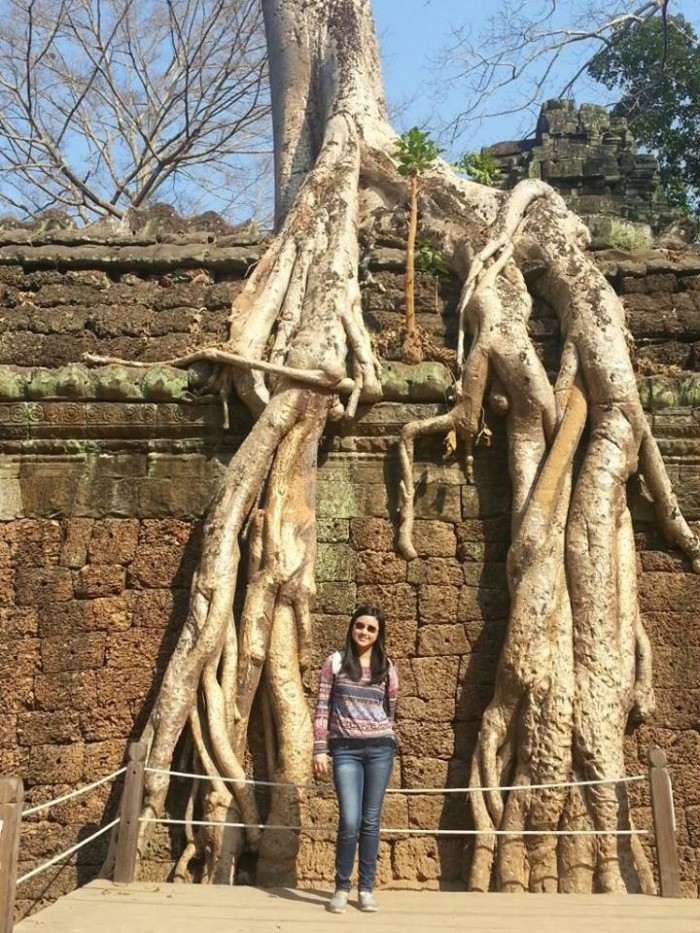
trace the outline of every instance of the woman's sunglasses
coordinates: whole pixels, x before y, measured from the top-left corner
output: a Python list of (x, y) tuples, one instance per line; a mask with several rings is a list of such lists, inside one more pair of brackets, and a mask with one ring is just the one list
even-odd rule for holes
[(377, 626), (356, 621), (353, 625), (353, 628), (358, 631), (366, 631), (370, 634), (378, 634), (378, 628)]

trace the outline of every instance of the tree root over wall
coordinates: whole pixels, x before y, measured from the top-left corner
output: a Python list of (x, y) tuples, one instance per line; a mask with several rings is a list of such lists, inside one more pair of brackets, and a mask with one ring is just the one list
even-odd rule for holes
[[(399, 549), (408, 560), (413, 557), (413, 440), (428, 433), (457, 433), (469, 473), (484, 402), (507, 418), (513, 498), (512, 539), (507, 568), (512, 608), (493, 698), (484, 716), (472, 764), (470, 798), (478, 836), (469, 877), (472, 889), (650, 891), (654, 880), (635, 836), (612, 834), (632, 826), (624, 784), (528, 790), (534, 784), (623, 776), (623, 735), (631, 712), (646, 717), (653, 708), (649, 647), (637, 606), (634, 548), (624, 483), (638, 468), (644, 474), (665, 531), (699, 566), (700, 546), (681, 516), (637, 395), (620, 302), (585, 253), (586, 232), (551, 188), (528, 180), (506, 194), (464, 181), (442, 163), (424, 180), (421, 209), (423, 228), (464, 283), (460, 306), (459, 391), (452, 411), (438, 419), (406, 425), (400, 446), (403, 475)], [(278, 232), (232, 309), (229, 343), (174, 362), (206, 357), (217, 362), (216, 388), (225, 400), (232, 386), (258, 420), (230, 465), (206, 521), (200, 564), (191, 585), (189, 613), (146, 727), (150, 768), (168, 770), (184, 735), (187, 763), (206, 778), (193, 784), (187, 815), (254, 826), (261, 821), (250, 785), (222, 783), (219, 778), (243, 778), (249, 720), (255, 696), (261, 699), (269, 777), (288, 786), (273, 789), (267, 820), (271, 827), (304, 823), (303, 785), (310, 777), (312, 735), (300, 674), (308, 662), (310, 608), (314, 598), (316, 449), (328, 418), (352, 418), (358, 402), (380, 398), (378, 371), (360, 309), (358, 241), (393, 223), (407, 201), (406, 184), (391, 161), (396, 137), (386, 119), (377, 47), (368, 0), (264, 0), (272, 83), (275, 132)], [(175, 877), (188, 880), (196, 863), (203, 881), (230, 883), (244, 845), (259, 852), (258, 880), (264, 883), (293, 883), (298, 834), (292, 831), (190, 826)], [(551, 385), (527, 334), (533, 293), (546, 298), (558, 314), (564, 347), (555, 384)], [(164, 811), (169, 778), (151, 771), (147, 775), (144, 817), (160, 817)], [(239, 620), (232, 614), (242, 537), (249, 536), (245, 603)], [(547, 836), (547, 830), (592, 829), (601, 836)], [(524, 789), (505, 795), (490, 789), (504, 783)], [(142, 850), (149, 823), (142, 823)]]

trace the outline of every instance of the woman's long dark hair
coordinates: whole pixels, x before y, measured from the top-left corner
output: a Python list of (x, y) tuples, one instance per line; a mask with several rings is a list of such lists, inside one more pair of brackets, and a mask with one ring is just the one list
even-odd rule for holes
[(380, 683), (385, 681), (388, 673), (389, 663), (385, 647), (385, 616), (381, 609), (375, 606), (361, 605), (356, 608), (352, 614), (347, 632), (340, 671), (354, 681), (360, 681), (362, 674), (361, 666), (357, 652), (357, 647), (352, 638), (353, 627), (357, 619), (362, 616), (369, 616), (375, 618), (378, 624), (378, 631), (377, 638), (372, 647), (370, 663), (371, 683)]

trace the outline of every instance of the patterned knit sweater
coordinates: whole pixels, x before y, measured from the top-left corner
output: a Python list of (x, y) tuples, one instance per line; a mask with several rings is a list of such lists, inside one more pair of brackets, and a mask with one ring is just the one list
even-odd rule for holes
[(350, 747), (367, 744), (393, 744), (395, 740), (393, 725), (398, 689), (398, 677), (395, 665), (390, 662), (387, 680), (371, 685), (369, 667), (362, 667), (362, 679), (358, 683), (343, 673), (334, 674), (334, 655), (329, 655), (321, 669), (318, 698), (314, 720), (314, 755), (325, 754), (334, 747)]

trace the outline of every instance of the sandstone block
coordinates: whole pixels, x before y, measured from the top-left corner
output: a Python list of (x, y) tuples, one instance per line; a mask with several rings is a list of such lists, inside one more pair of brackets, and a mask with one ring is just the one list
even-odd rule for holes
[(103, 666), (106, 639), (104, 633), (86, 633), (45, 638), (41, 641), (41, 658), (43, 671), (47, 674), (71, 671), (82, 671), (99, 668)]
[(15, 746), (17, 737), (17, 728), (18, 716), (16, 713), (12, 713), (8, 710), (3, 717), (0, 717), (0, 748), (10, 748)]
[(85, 742), (100, 742), (113, 739), (118, 739), (124, 742), (125, 747), (134, 724), (134, 718), (129, 707), (123, 704), (97, 708), (83, 712), (80, 716), (80, 729)]
[(463, 626), (459, 624), (439, 624), (421, 626), (418, 632), (418, 656), (447, 655), (459, 655), (469, 652), (469, 647)]
[(345, 615), (330, 615), (315, 613), (312, 616), (312, 673), (317, 676), (320, 667), (330, 653), (340, 649), (344, 646), (349, 622), (349, 617)]
[(456, 714), (455, 719), (460, 722), (464, 721), (480, 723), (484, 713), (493, 696), (493, 684), (479, 684), (465, 683), (458, 693)]
[(688, 844), (696, 848), (700, 848), (700, 806), (691, 806), (686, 809), (686, 819), (688, 834)]
[(125, 753), (125, 742), (122, 738), (114, 740), (89, 743), (84, 746), (83, 778), (88, 781), (94, 780), (119, 768), (124, 761)]
[(88, 605), (85, 601), (74, 599), (68, 601), (53, 603), (46, 603), (37, 609), (39, 620), (39, 632), (41, 637), (60, 636), (64, 637), (72, 633), (79, 634), (86, 630), (85, 616)]
[(20, 713), (17, 719), (17, 740), (20, 745), (30, 746), (39, 745), (60, 745), (80, 740), (79, 716), (77, 712), (64, 709), (49, 712), (35, 711)]
[(456, 618), (464, 622), (483, 619), (490, 620), (502, 618), (508, 614), (510, 599), (507, 588), (491, 589), (484, 586), (477, 587), (463, 586), (459, 593), (459, 604)]
[(0, 606), (11, 606), (16, 600), (14, 581), (14, 574), (12, 552), (11, 545), (6, 541), (0, 539)]
[(109, 520), (95, 522), (89, 546), (89, 560), (91, 564), (129, 564), (135, 557), (139, 533), (139, 522), (134, 519), (107, 519)]
[[(41, 640), (37, 638), (29, 638), (11, 639), (3, 635), (0, 641), (0, 682), (4, 684), (12, 682), (19, 682), (25, 679), (32, 679), (38, 668), (38, 663)], [(3, 701), (8, 695), (3, 690)]]
[(463, 565), (463, 581), (467, 586), (478, 587), (483, 587), (488, 590), (494, 589), (507, 592), (508, 587), (505, 561), (490, 560), (484, 563), (467, 561)]
[(53, 520), (22, 519), (11, 524), (9, 533), (14, 559), (17, 566), (30, 567), (47, 567), (58, 563), (61, 547), (61, 532), (59, 523)]
[(120, 566), (104, 564), (90, 564), (75, 572), (74, 589), (77, 597), (83, 599), (93, 599), (101, 597), (118, 596), (123, 592), (126, 582), (126, 569)]
[(329, 482), (320, 477), (318, 482), (316, 506), (319, 517), (326, 519), (348, 519), (360, 513), (357, 500), (357, 487), (351, 482), (337, 479)]
[[(113, 800), (110, 806), (110, 795), (114, 786), (118, 788), (115, 792), (115, 797), (121, 798), (121, 789), (123, 785), (123, 778), (117, 778), (115, 782), (111, 782), (88, 792), (80, 797), (71, 799), (62, 804), (60, 811), (61, 817), (67, 826), (82, 828), (89, 823), (94, 823), (96, 828), (111, 820), (116, 814), (117, 801)], [(96, 852), (90, 854), (96, 864), (100, 865), (100, 855), (101, 851), (98, 847)], [(64, 790), (71, 790), (75, 788), (71, 787)]]
[(60, 567), (43, 567), (39, 568), (19, 565), (16, 574), (16, 596), (17, 604), (21, 606), (37, 606), (69, 600), (73, 598), (73, 586), (71, 572), (68, 568)]
[(351, 582), (325, 582), (317, 585), (316, 601), (315, 606), (317, 612), (345, 616), (349, 619), (356, 605), (356, 584)]
[(457, 555), (461, 560), (468, 559), (459, 552), (465, 545), (478, 544), (510, 544), (510, 521), (507, 515), (480, 519), (470, 519), (455, 523), (455, 529), (457, 540)]
[(485, 566), (487, 562), (505, 562), (508, 554), (509, 546), (508, 542), (491, 542), (487, 543), (476, 541), (472, 541), (462, 540), (458, 545), (458, 559), (464, 563), (466, 576), (467, 568), (468, 563), (475, 563), (479, 566)]
[(427, 584), (419, 587), (419, 618), (421, 625), (430, 624), (449, 624), (457, 621), (457, 614), (459, 590), (455, 587)]
[(97, 674), (95, 670), (88, 671), (60, 672), (49, 674), (38, 674), (35, 683), (35, 696), (37, 705), (40, 709), (52, 712), (63, 709), (71, 709), (78, 710), (93, 709), (97, 703)]
[(424, 699), (417, 697), (405, 696), (400, 699), (397, 710), (397, 717), (402, 719), (425, 722), (429, 721), (433, 722), (452, 721), (455, 714), (455, 701), (453, 696), (446, 696), (430, 699)]
[[(151, 665), (142, 660), (136, 667), (110, 667), (101, 671), (97, 683), (97, 699), (100, 704), (112, 704), (133, 701), (143, 701), (152, 687), (154, 679), (153, 670)], [(160, 678), (155, 678), (157, 683)]]
[(511, 495), (510, 486), (504, 485), (468, 485), (462, 487), (461, 492), (462, 518), (467, 519), (485, 518), (510, 514), (511, 504)]
[(440, 867), (438, 855), (437, 843), (434, 839), (420, 838), (399, 839), (394, 845), (392, 861), (394, 874), (396, 878), (414, 878), (419, 881), (436, 880), (440, 878)]
[[(384, 483), (375, 483), (355, 486), (357, 506), (354, 515), (371, 517), (396, 519), (398, 512), (398, 493), (397, 488), (388, 489)], [(374, 439), (367, 438), (363, 440), (370, 441)]]
[(384, 551), (393, 551), (395, 546), (395, 527), (388, 519), (365, 517), (361, 518), (353, 518), (350, 523), (350, 539), (353, 545), (359, 550)]
[(188, 586), (199, 555), (199, 528), (192, 523), (173, 519), (156, 520), (151, 519), (142, 521), (140, 531), (136, 556), (129, 569), (128, 579), (129, 585), (138, 588), (164, 588)]
[(0, 608), (0, 640), (11, 640), (36, 637), (39, 632), (39, 610), (35, 607), (29, 607), (15, 608)]
[(105, 654), (105, 665), (110, 668), (135, 668), (141, 665), (152, 668), (158, 653), (160, 638), (158, 633), (140, 628), (134, 628), (128, 631), (121, 631), (113, 632), (107, 635)]
[(642, 612), (643, 623), (653, 645), (662, 644), (677, 648), (682, 648), (686, 645), (700, 646), (700, 632), (693, 621), (696, 617), (695, 613), (685, 612), (664, 611), (664, 612)]
[(420, 487), (416, 490), (414, 504), (416, 517), (430, 519), (438, 518), (447, 523), (459, 522), (461, 518), (461, 507), (460, 488), (452, 485), (429, 484), (424, 487)]
[(639, 601), (642, 611), (658, 612), (668, 610), (670, 606), (676, 611), (687, 612), (694, 611), (700, 603), (700, 578), (692, 573), (685, 574), (657, 573), (650, 572), (643, 574), (639, 582)]
[(408, 788), (440, 788), (448, 786), (448, 770), (451, 763), (444, 759), (425, 758), (403, 755), (402, 760), (404, 784)]
[(348, 541), (350, 536), (350, 524), (347, 519), (335, 518), (317, 519), (317, 541), (325, 543), (343, 543)]
[(417, 596), (415, 588), (405, 583), (383, 585), (363, 584), (357, 587), (357, 597), (358, 603), (378, 606), (383, 610), (386, 616), (389, 628), (393, 619), (411, 619), (416, 618)]
[[(170, 623), (174, 628), (179, 629), (186, 616), (188, 608), (188, 591), (179, 589), (147, 589), (128, 594), (130, 603), (133, 607), (132, 624), (135, 627), (152, 629), (156, 631), (164, 631)], [(130, 597), (134, 596), (133, 603)]]
[(354, 578), (355, 559), (356, 555), (353, 549), (348, 544), (318, 544), (317, 551), (316, 578), (319, 582), (334, 581), (352, 582)]
[(400, 583), (406, 581), (407, 562), (393, 552), (371, 551), (360, 551), (357, 556), (355, 568), (355, 577), (358, 584), (389, 584)]
[(302, 834), (300, 838), (299, 848), (296, 863), (299, 876), (310, 880), (332, 882), (334, 877), (334, 861), (335, 857), (334, 846), (332, 842), (318, 839)]
[(453, 524), (446, 521), (415, 520), (413, 530), (413, 541), (415, 549), (420, 557), (454, 558), (456, 554), (457, 541)]
[(494, 685), (499, 658), (499, 654), (488, 654), (476, 649), (471, 654), (463, 656), (460, 661), (459, 670), (457, 680), (459, 686), (465, 683)]
[(463, 569), (455, 558), (430, 557), (425, 559), (416, 559), (408, 563), (407, 572), (407, 582), (414, 584), (431, 584), (445, 586), (460, 586), (464, 581)]
[(416, 696), (416, 683), (411, 664), (409, 658), (395, 659), (398, 673), (400, 688), (400, 697)]
[(415, 678), (417, 695), (425, 700), (439, 699), (446, 697), (453, 697), (458, 674), (459, 661), (458, 657), (419, 657), (412, 659), (411, 666)]
[(694, 729), (698, 727), (698, 710), (700, 710), (700, 688), (687, 686), (683, 689), (654, 688), (657, 703), (656, 718), (666, 726), (674, 730), (683, 730)]
[(63, 783), (71, 785), (77, 785), (83, 777), (84, 746), (80, 744), (63, 745), (47, 744), (33, 746), (30, 751), (27, 779), (31, 784)]
[(87, 556), (94, 520), (87, 518), (70, 518), (63, 523), (63, 542), (60, 555), (60, 564), (71, 569), (79, 569), (87, 563)]
[(383, 807), (381, 824), (383, 828), (408, 828), (409, 824), (408, 819), (408, 801), (405, 795), (390, 793), (385, 798)]
[(407, 658), (411, 657), (415, 651), (417, 624), (415, 620), (393, 620), (387, 620), (386, 637), (387, 652), (392, 659)]
[(86, 631), (103, 631), (108, 632), (123, 631), (131, 627), (133, 610), (133, 600), (126, 595), (93, 599), (87, 602), (84, 614), (84, 627)]
[(450, 759), (454, 752), (454, 732), (451, 724), (445, 723), (419, 723), (405, 720), (397, 723), (397, 732), (399, 736), (402, 756), (417, 757), (429, 757), (439, 759)]
[(408, 802), (409, 820), (410, 826), (423, 829), (438, 829), (442, 827), (448, 827), (452, 829), (464, 829), (469, 827), (469, 818), (468, 807), (463, 795), (451, 795), (410, 795)]
[(472, 651), (494, 656), (499, 656), (504, 641), (507, 628), (507, 618), (484, 621), (480, 620), (475, 620), (464, 623), (464, 629)]
[(455, 759), (463, 762), (467, 768), (473, 756), (476, 746), (480, 726), (480, 722), (458, 722), (455, 726)]

